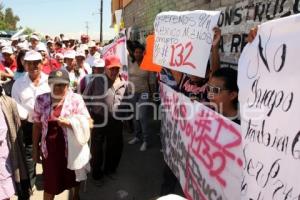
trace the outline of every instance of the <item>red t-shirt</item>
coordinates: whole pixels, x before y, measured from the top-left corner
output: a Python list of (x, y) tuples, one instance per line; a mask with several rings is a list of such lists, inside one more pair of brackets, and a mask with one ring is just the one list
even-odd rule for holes
[(15, 58), (13, 58), (11, 63), (7, 63), (6, 61), (2, 61), (2, 63), (4, 66), (5, 67), (9, 68), (11, 71), (16, 72), (17, 68), (17, 63)]
[(0, 65), (0, 71), (5, 71), (5, 68), (1, 62)]
[(56, 60), (51, 58), (52, 59), (48, 59), (48, 62), (42, 66), (42, 70), (44, 73), (49, 75), (51, 72), (56, 70), (60, 69), (60, 65)]

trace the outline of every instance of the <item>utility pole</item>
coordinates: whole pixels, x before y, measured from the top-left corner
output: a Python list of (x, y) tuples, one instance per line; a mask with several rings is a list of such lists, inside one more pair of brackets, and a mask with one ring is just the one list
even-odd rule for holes
[(103, 0), (100, 0), (100, 44), (102, 44), (103, 40)]
[(89, 35), (89, 28), (88, 21), (86, 21), (86, 27), (85, 25), (86, 30), (86, 34)]

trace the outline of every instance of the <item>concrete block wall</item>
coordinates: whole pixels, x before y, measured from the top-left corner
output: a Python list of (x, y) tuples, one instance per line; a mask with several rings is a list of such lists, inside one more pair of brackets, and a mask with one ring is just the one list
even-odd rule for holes
[(124, 8), (124, 21), (126, 27), (134, 27), (143, 31), (150, 32), (153, 28), (153, 24), (155, 17), (159, 12), (172, 10), (173, 11), (196, 10), (198, 9), (213, 10), (222, 6), (231, 5), (237, 2), (237, 0), (134, 0)]
[(144, 42), (145, 37), (150, 33), (153, 32), (153, 24), (157, 14), (163, 11), (170, 11), (203, 10), (218, 10), (222, 11), (218, 25), (219, 25), (222, 31), (222, 36), (220, 50), (221, 61), (224, 65), (236, 67), (239, 56), (243, 48), (246, 44), (246, 38), (250, 28), (266, 21), (287, 16), (293, 14), (300, 13), (300, 0), (133, 0), (124, 8), (124, 12), (123, 16), (126, 28), (131, 27), (131, 39), (137, 40)]

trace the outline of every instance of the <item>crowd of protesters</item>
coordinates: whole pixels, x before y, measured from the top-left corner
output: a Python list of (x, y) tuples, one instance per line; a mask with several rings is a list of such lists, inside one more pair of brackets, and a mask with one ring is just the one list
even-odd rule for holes
[[(127, 87), (127, 83), (120, 75), (120, 71), (123, 66), (117, 56), (102, 57), (102, 47), (94, 41), (90, 41), (87, 35), (82, 35), (79, 42), (72, 38), (68, 39), (62, 34), (52, 40), (49, 36), (44, 37), (46, 42), (42, 42), (39, 36), (34, 34), (27, 38), (21, 36), (13, 41), (0, 40), (0, 77), (1, 81), (0, 102), (0, 168), (1, 172), (0, 181), (0, 199), (8, 199), (15, 194), (21, 199), (28, 199), (35, 189), (36, 173), (36, 163), (41, 162), (43, 167), (44, 199), (53, 199), (57, 195), (65, 190), (70, 189), (73, 199), (79, 199), (79, 186), (81, 181), (86, 180), (86, 175), (90, 170), (91, 163), (92, 178), (99, 181), (105, 176), (113, 175), (117, 169), (123, 152), (123, 131), (124, 123), (133, 130), (134, 137), (127, 143), (132, 144), (141, 143), (140, 151), (146, 151), (149, 146), (149, 138), (151, 134), (151, 107), (146, 104), (152, 101), (152, 94), (158, 91), (157, 83), (162, 82), (195, 101), (204, 102), (212, 102), (212, 108), (239, 124), (238, 111), (238, 100), (237, 73), (234, 69), (226, 68), (220, 68), (218, 49), (221, 35), (220, 29), (215, 28), (212, 48), (205, 78), (193, 76), (163, 68), (160, 73), (156, 73), (145, 71), (140, 68), (144, 53), (145, 47), (138, 42), (128, 41), (128, 77), (134, 88)], [(164, 180), (161, 187), (161, 195), (167, 195), (175, 192), (175, 187), (178, 181), (166, 163), (162, 172)], [(134, 107), (134, 118), (129, 120), (121, 120), (120, 116), (125, 113), (118, 112), (126, 95), (130, 96), (129, 101)], [(146, 105), (138, 109), (140, 104)], [(255, 37), (255, 33), (249, 35)]]

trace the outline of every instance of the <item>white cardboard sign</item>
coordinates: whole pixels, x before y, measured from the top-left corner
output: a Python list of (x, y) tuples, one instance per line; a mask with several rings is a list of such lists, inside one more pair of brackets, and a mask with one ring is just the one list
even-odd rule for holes
[(155, 35), (155, 41), (153, 59), (154, 63), (174, 70), (201, 77), (205, 77), (206, 69), (214, 34), (213, 33), (213, 29), (217, 24), (220, 11), (211, 11), (198, 10), (194, 11), (174, 12), (176, 11), (163, 12), (157, 15), (154, 23)]

